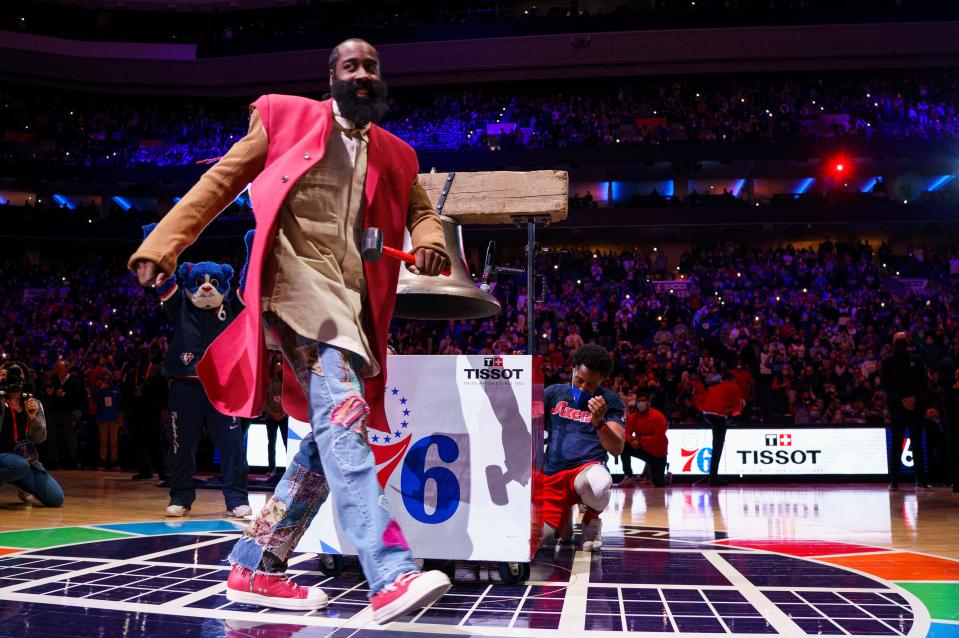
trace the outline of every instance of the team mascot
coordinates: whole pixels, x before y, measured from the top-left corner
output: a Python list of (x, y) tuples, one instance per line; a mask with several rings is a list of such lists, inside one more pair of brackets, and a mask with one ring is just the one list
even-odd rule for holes
[[(197, 449), (204, 426), (220, 453), (220, 467), (223, 478), (223, 492), (228, 512), (235, 517), (249, 516), (252, 512), (248, 502), (247, 479), (248, 467), (245, 458), (243, 429), (238, 419), (219, 413), (209, 401), (196, 373), (195, 366), (215, 338), (221, 334), (243, 308), (240, 293), (230, 293), (234, 271), (230, 265), (211, 262), (183, 263), (173, 277), (156, 287), (164, 311), (174, 326), (174, 333), (162, 366), (162, 374), (170, 379), (168, 434), (168, 460), (170, 487), (170, 502), (166, 510), (166, 516), (179, 517), (188, 513), (196, 496), (193, 477), (195, 470)], [(143, 227), (145, 238), (156, 225), (151, 224)]]

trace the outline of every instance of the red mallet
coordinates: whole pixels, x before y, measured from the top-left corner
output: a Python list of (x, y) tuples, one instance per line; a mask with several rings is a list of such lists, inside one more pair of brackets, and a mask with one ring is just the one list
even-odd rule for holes
[[(398, 260), (415, 265), (416, 260), (414, 255), (384, 245), (382, 231), (374, 227), (369, 227), (364, 232), (361, 248), (361, 256), (365, 261), (374, 262), (378, 261), (384, 254)], [(450, 276), (452, 270), (448, 267), (440, 273), (445, 276)]]

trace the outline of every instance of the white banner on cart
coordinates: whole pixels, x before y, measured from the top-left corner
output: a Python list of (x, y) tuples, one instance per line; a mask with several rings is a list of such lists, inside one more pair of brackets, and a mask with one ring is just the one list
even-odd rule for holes
[[(874, 475), (887, 474), (886, 430), (882, 428), (799, 428), (789, 429), (775, 428), (737, 428), (733, 426), (728, 429), (720, 466), (720, 474), (737, 475)], [(709, 429), (683, 429), (668, 430), (669, 447), (668, 452), (669, 471), (676, 475), (702, 475), (708, 473), (712, 455), (712, 435)], [(635, 474), (640, 474), (645, 464), (633, 458), (632, 465)], [(620, 463), (611, 463), (610, 468), (613, 473), (622, 472)]]
[[(416, 557), (467, 560), (528, 562), (530, 553), (531, 513), (532, 365), (529, 356), (438, 356), (392, 356), (388, 358), (388, 384), (385, 403), (390, 433), (369, 429), (368, 436), (390, 507)], [(299, 551), (352, 554), (356, 553), (335, 523), (332, 505), (335, 492), (322, 508), (298, 547)], [(299, 447), (299, 440), (309, 432), (309, 425), (290, 419), (290, 462)]]

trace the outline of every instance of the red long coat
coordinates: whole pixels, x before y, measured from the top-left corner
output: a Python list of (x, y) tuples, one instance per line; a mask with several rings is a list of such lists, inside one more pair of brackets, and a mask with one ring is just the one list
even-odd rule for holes
[[(261, 414), (266, 399), (270, 376), (261, 315), (261, 291), (263, 265), (276, 235), (279, 210), (293, 184), (323, 157), (333, 119), (331, 100), (320, 102), (295, 96), (266, 95), (254, 102), (269, 139), (269, 149), (265, 167), (252, 184), (250, 191), (256, 223), (256, 232), (250, 256), (245, 293), (246, 308), (211, 345), (195, 368), (213, 405), (222, 413), (240, 417), (255, 417)], [(418, 161), (414, 150), (403, 141), (374, 124), (369, 131), (368, 162), (365, 193), (368, 204), (364, 218), (364, 228), (374, 226), (382, 230), (385, 245), (402, 246), (411, 186), (418, 173)], [(388, 430), (383, 404), (386, 379), (386, 348), (389, 324), (393, 313), (399, 269), (395, 261), (385, 259), (374, 263), (364, 262), (367, 293), (364, 329), (381, 371), (379, 375), (365, 380), (366, 399), (370, 406), (369, 428)], [(283, 406), (286, 412), (299, 420), (308, 421), (308, 401), (297, 383), (284, 383)], [(296, 378), (286, 363), (286, 379)]]

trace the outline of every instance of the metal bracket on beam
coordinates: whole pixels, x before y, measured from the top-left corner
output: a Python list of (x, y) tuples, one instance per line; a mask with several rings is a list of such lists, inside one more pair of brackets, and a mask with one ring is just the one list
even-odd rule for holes
[(550, 223), (550, 215), (518, 215), (510, 217), (517, 228), (518, 228), (531, 223), (544, 226), (548, 226)]
[(451, 190), (452, 184), (456, 174), (455, 172), (449, 172), (440, 195), (437, 201), (436, 210), (437, 214), (442, 214), (448, 196)]

